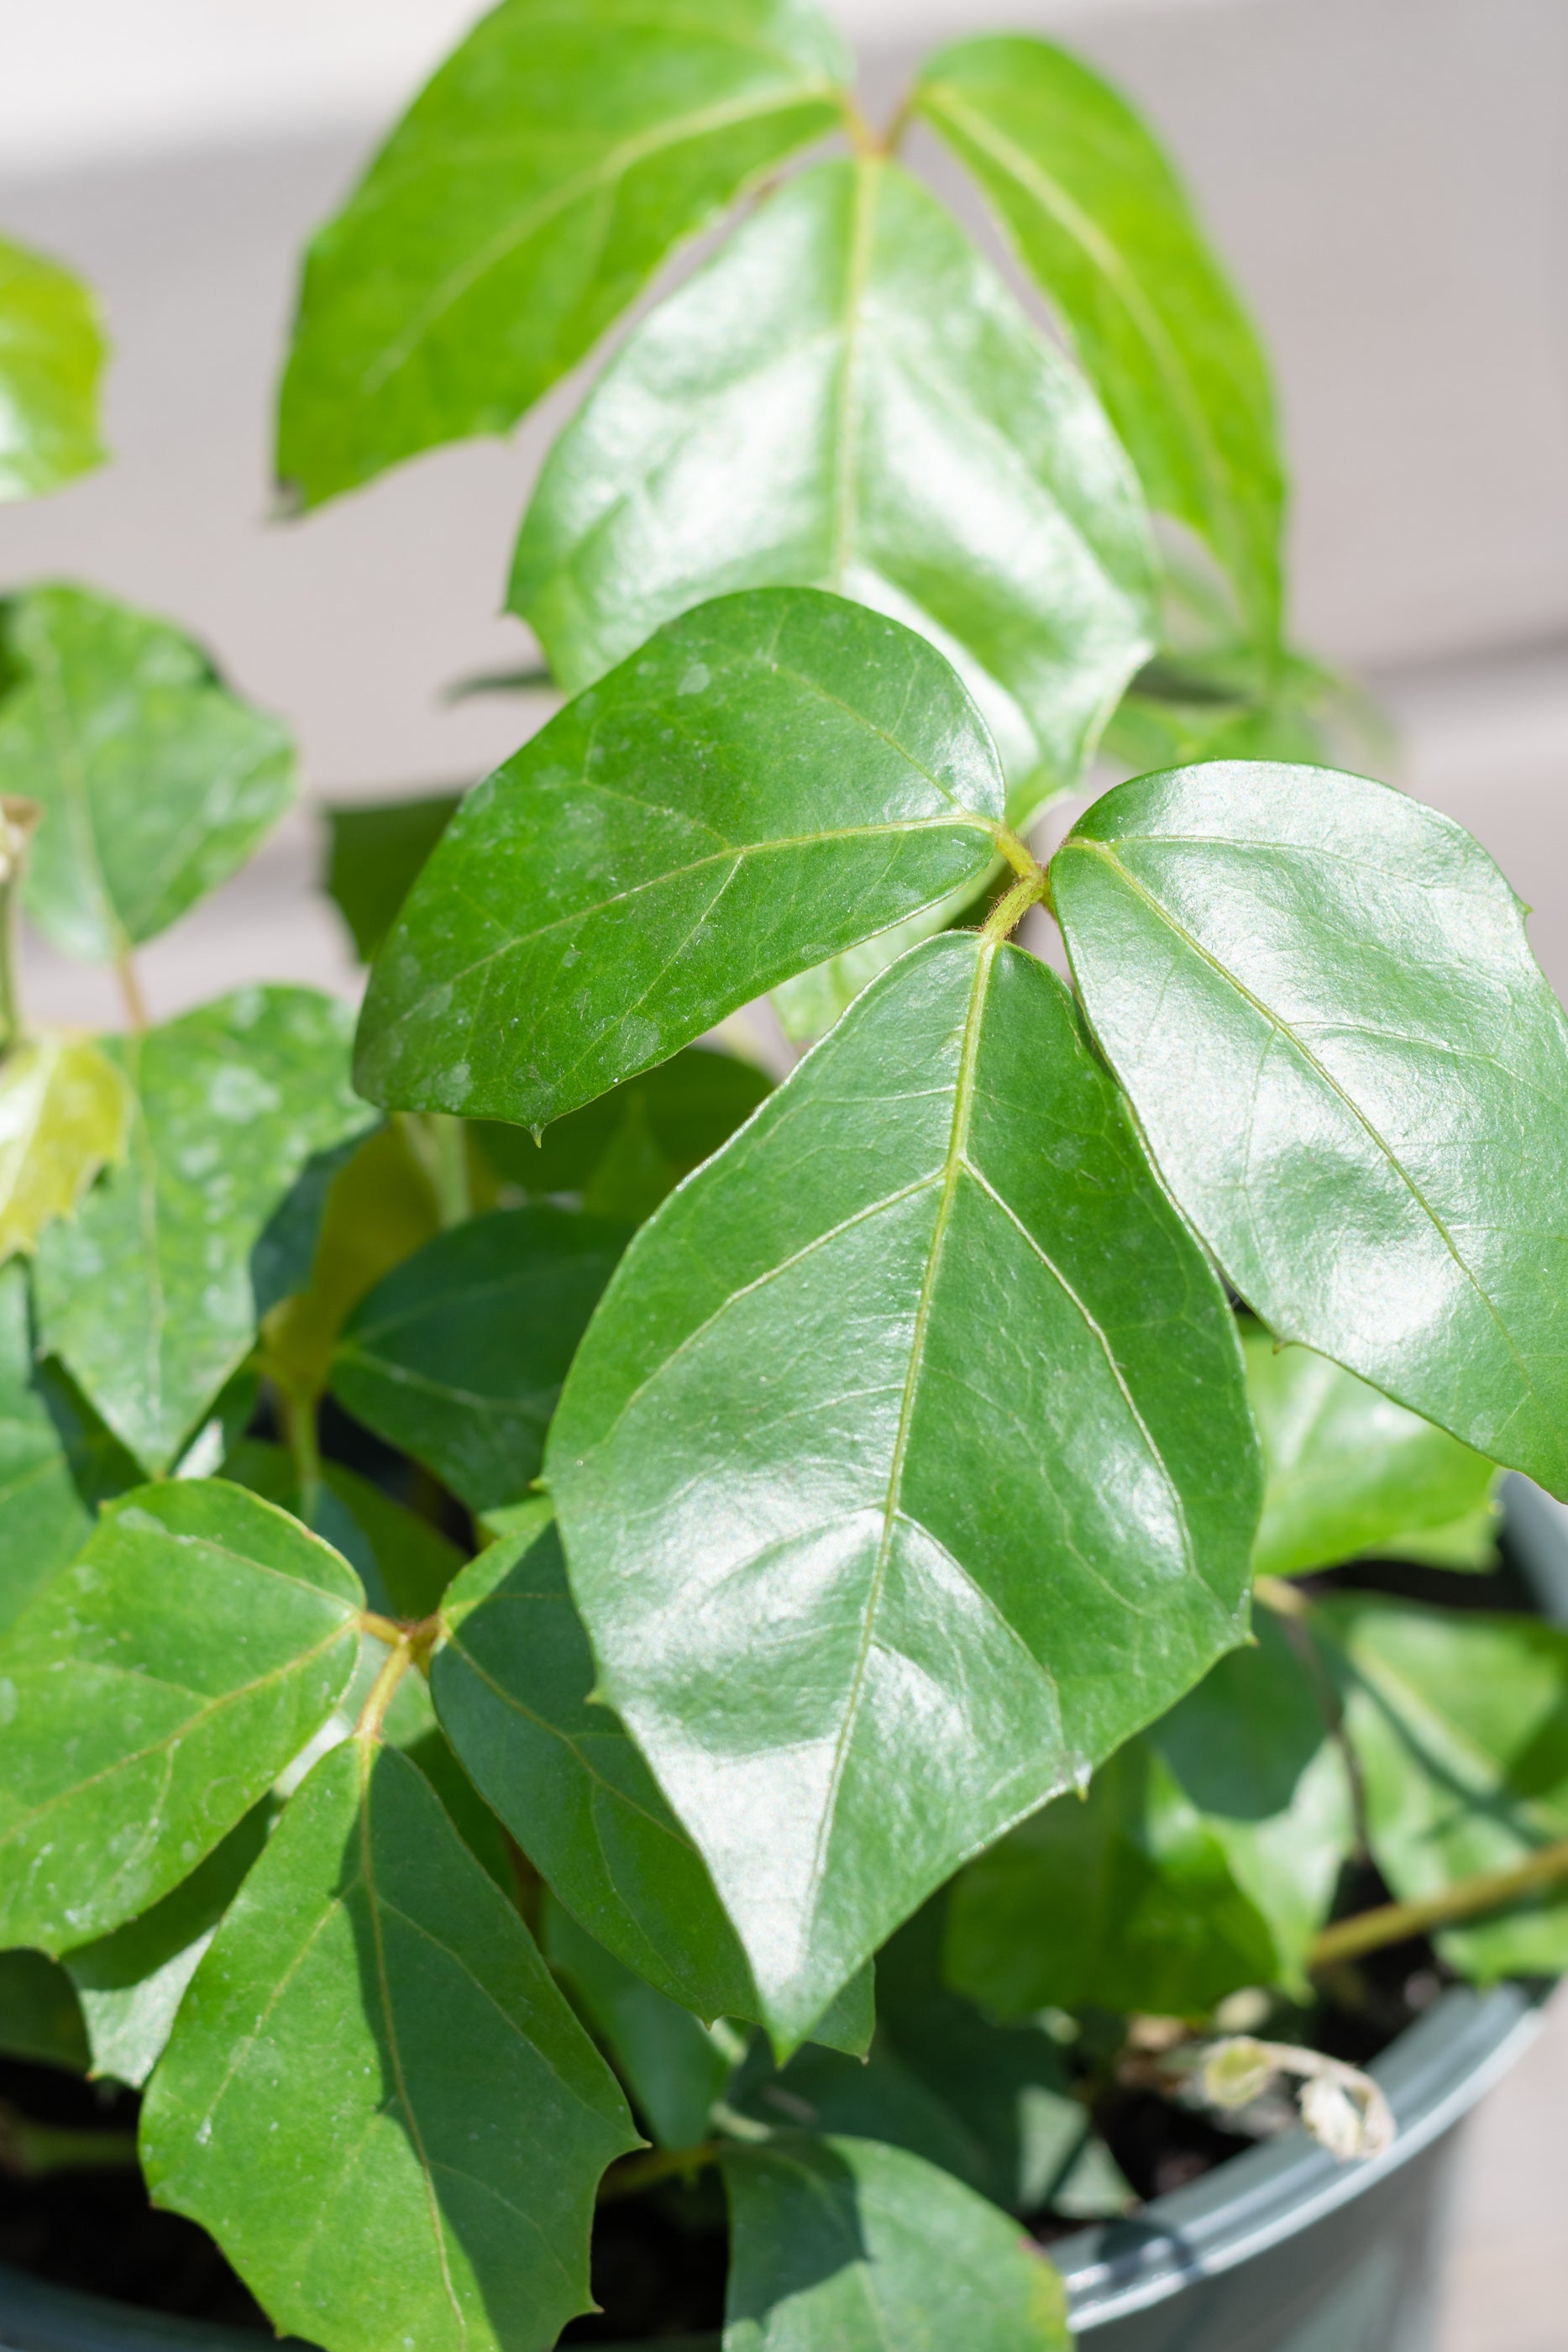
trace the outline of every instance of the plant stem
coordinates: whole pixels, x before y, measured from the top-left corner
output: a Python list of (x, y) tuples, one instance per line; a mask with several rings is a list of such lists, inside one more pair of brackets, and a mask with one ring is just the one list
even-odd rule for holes
[(629, 2157), (612, 2166), (600, 2185), (599, 2201), (613, 2201), (669, 2178), (690, 2177), (716, 2162), (722, 2143), (710, 2139), (682, 2149), (654, 2149)]
[(149, 1026), (149, 1015), (131, 950), (128, 943), (116, 951), (115, 967), (130, 1028), (136, 1033), (143, 1033)]
[(1308, 1949), (1307, 1965), (1313, 1971), (1407, 1939), (1435, 1928), (1504, 1906), (1521, 1897), (1568, 1879), (1568, 1839), (1544, 1846), (1520, 1864), (1461, 1878), (1430, 1895), (1386, 1904), (1333, 1923), (1318, 1934)]
[(37, 803), (19, 797), (0, 796), (0, 1058), (10, 1052), (23, 1033), (16, 956), (16, 920), (27, 845), (40, 815)]
[(442, 1226), (445, 1230), (465, 1222), (473, 1213), (465, 1125), (462, 1117), (439, 1112), (402, 1114), (406, 1136), (431, 1184)]
[(308, 1526), (313, 1526), (321, 1489), (322, 1476), (319, 1423), (319, 1399), (279, 1380), (275, 1370), (272, 1376), (278, 1398), (287, 1444), (294, 1466), (298, 1486), (298, 1517)]
[(1023, 875), (1002, 897), (982, 928), (980, 936), (988, 940), (1005, 941), (1030, 907), (1040, 901), (1045, 895), (1046, 878), (1042, 869), (1031, 862), (1032, 872)]

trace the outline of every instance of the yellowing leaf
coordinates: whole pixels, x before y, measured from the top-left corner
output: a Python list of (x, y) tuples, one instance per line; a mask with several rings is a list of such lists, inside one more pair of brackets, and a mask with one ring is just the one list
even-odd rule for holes
[(16, 1253), (31, 1254), (46, 1224), (71, 1213), (87, 1187), (101, 1168), (125, 1157), (131, 1097), (123, 1076), (90, 1040), (57, 1035), (41, 1037), (16, 1047), (0, 1068), (0, 1262)]

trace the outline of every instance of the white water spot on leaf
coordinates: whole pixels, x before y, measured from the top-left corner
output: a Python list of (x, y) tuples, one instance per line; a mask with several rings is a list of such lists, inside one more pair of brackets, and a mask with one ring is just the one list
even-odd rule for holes
[(212, 1116), (235, 1124), (244, 1123), (281, 1107), (278, 1090), (255, 1070), (240, 1064), (225, 1064), (214, 1075), (207, 1090), (207, 1105)]
[(7, 1677), (0, 1677), (0, 1727), (8, 1726), (15, 1721), (17, 1706), (17, 1698), (15, 1684)]
[(458, 1110), (467, 1099), (471, 1078), (470, 1066), (465, 1060), (454, 1066), (444, 1074), (441, 1083), (442, 1098), (449, 1109)]
[(706, 690), (711, 682), (711, 671), (706, 664), (697, 661), (689, 665), (680, 680), (677, 688), (678, 695), (683, 696), (700, 694)]

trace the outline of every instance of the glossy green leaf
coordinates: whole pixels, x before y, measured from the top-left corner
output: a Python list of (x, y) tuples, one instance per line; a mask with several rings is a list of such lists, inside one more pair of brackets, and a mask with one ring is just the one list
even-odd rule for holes
[[(1428, 1533), (1448, 1547), (1451, 1565), (1490, 1566), (1495, 1558), (1494, 1465), (1330, 1361), (1300, 1347), (1277, 1349), (1267, 1334), (1252, 1332), (1245, 1338), (1249, 1383), (1266, 1465), (1265, 1502), (1253, 1559), (1259, 1573), (1286, 1574), (1371, 1553), (1408, 1555)], [(1479, 1539), (1469, 1559), (1457, 1548), (1453, 1531), (1462, 1526)]]
[(719, 1148), (768, 1093), (771, 1082), (761, 1070), (727, 1054), (695, 1045), (548, 1127), (537, 1144), (527, 1129), (491, 1122), (476, 1123), (478, 1146), (502, 1177), (531, 1195), (577, 1194), (597, 1213), (640, 1222), (675, 1183)]
[(19, 679), (0, 709), (0, 792), (27, 795), (41, 804), (43, 818), (30, 851), (23, 897), (27, 912), (56, 945), (84, 960), (109, 960), (158, 933), (240, 867), (288, 805), (298, 786), (293, 749), (284, 726), (224, 689), (206, 655), (179, 629), (134, 609), (72, 587), (49, 585), (18, 597), (5, 610), (5, 650)]
[(63, 1966), (76, 1990), (89, 2047), (91, 2074), (138, 2087), (144, 2084), (167, 2042), (182, 1997), (221, 1918), (264, 1845), (275, 1808), (266, 1800), (248, 1813), (185, 1881), (146, 1913), (96, 1941), (67, 1953)]
[(419, 450), (469, 435), (502, 433), (593, 344), (677, 244), (706, 226), (745, 188), (787, 155), (834, 126), (851, 62), (832, 27), (808, 0), (709, 0), (696, 15), (649, 7), (639, 0), (501, 0), (444, 63), (391, 136), (344, 210), (317, 236), (309, 251), (279, 416), (277, 473), (308, 506), (350, 488)]
[(15, 1254), (31, 1254), (47, 1224), (73, 1212), (83, 1192), (103, 1167), (123, 1158), (131, 1111), (131, 1097), (121, 1073), (92, 1042), (58, 1034), (28, 1040), (12, 1049), (0, 1067), (0, 1262)]
[(1000, 36), (959, 42), (926, 60), (915, 95), (915, 108), (974, 173), (1012, 237), (1021, 259), (1052, 302), (1140, 475), (1151, 504), (1187, 524), (1206, 541), (1229, 577), (1245, 618), (1265, 640), (1278, 635), (1281, 600), (1280, 544), (1285, 491), (1269, 373), (1249, 320), (1207, 246), (1176, 173), (1134, 112), (1083, 64), (1034, 37)]
[(101, 463), (106, 454), (99, 436), (98, 412), (99, 380), (106, 353), (105, 339), (93, 296), (75, 276), (44, 257), (0, 237), (0, 501), (27, 498), (53, 490)]
[(1059, 2275), (1017, 2225), (954, 2179), (904, 2150), (857, 2138), (820, 2138), (790, 2135), (761, 2146), (727, 2148), (723, 2161), (733, 2229), (723, 2352), (1070, 2352), (1064, 2294)]
[(382, 1280), (348, 1317), (331, 1362), (331, 1393), (364, 1424), (429, 1467), (462, 1499), (477, 1510), (525, 1497), (541, 1465), (546, 1430), (574, 1349), (627, 1239), (627, 1228), (546, 1206), (492, 1212), (441, 1234)]
[(298, 1467), (285, 1447), (246, 1438), (225, 1454), (221, 1475), (299, 1517), (348, 1559), (361, 1580), (370, 1607), (387, 1615), (417, 1621), (434, 1613), (465, 1557), (442, 1531), (346, 1465), (329, 1459), (321, 1463), (315, 1508), (309, 1516), (300, 1511)]
[(396, 1750), (354, 1738), (323, 1757), (297, 1792), (194, 1977), (141, 2112), (141, 2158), (154, 2200), (202, 2222), (257, 2294), (278, 2328), (341, 2352), (378, 2352), (407, 2339), (431, 2352), (546, 2352), (570, 2315), (589, 2309), (587, 2245), (595, 2183), (608, 2161), (637, 2142), (618, 2089), (558, 1991), (526, 1929), (463, 1844), (420, 1772)]
[(1055, 903), (1092, 1027), (1134, 1105), (1160, 1171), (1243, 1297), (1281, 1339), (1304, 1341), (1479, 1450), (1568, 1494), (1568, 1202), (1559, 1143), (1568, 1109), (1568, 1022), (1530, 953), (1520, 903), (1485, 852), (1458, 824), (1390, 788), (1327, 771), (1215, 763), (1124, 783), (1092, 805), (1051, 862)]
[(773, 983), (937, 900), (989, 867), (1006, 795), (994, 748), (968, 696), (941, 655), (900, 625), (815, 590), (764, 590), (719, 600), (665, 626), (640, 652), (558, 717), (466, 800), (432, 857), (372, 970), (356, 1053), (356, 1082), (372, 1099), (543, 1125), (672, 1053)]
[[(1568, 1634), (1538, 1620), (1474, 1612), (1448, 1612), (1376, 1598), (1346, 1596), (1313, 1608), (1312, 1622), (1342, 1691), (1347, 1733), (1359, 1761), (1372, 1853), (1394, 1894), (1402, 1899), (1427, 1895), (1470, 1874), (1512, 1867), (1538, 1846), (1568, 1837)], [(1483, 1983), (1507, 1975), (1555, 1974), (1568, 1965), (1568, 1891), (1560, 1886), (1495, 1915), (1446, 1929), (1434, 1939), (1444, 1960)]]
[(538, 1504), (534, 1528), (491, 1547), (464, 1570), (447, 1595), (443, 1612), (447, 1635), (432, 1662), (431, 1686), (440, 1721), (465, 1768), (564, 1905), (600, 1945), (657, 1991), (706, 2019), (755, 2016), (758, 2000), (747, 1967), (700, 1857), (671, 1813), (643, 1759), (614, 1713), (591, 1698), (595, 1679), (592, 1654), (568, 1589), (559, 1538), (544, 1504)]
[(59, 1356), (108, 1423), (150, 1471), (166, 1467), (208, 1402), (252, 1346), (257, 1318), (250, 1259), (268, 1220), (308, 1160), (372, 1124), (375, 1116), (348, 1083), (348, 1009), (312, 990), (247, 987), (157, 1029), (110, 1044), (137, 1099), (128, 1160), (98, 1183), (70, 1223), (51, 1225), (41, 1240), (34, 1273), (42, 1346)]
[(962, 1858), (1066, 1785), (1172, 1700), (1241, 1635), (1259, 1475), (1234, 1328), (1217, 1280), (1152, 1176), (1126, 1113), (1056, 977), (1026, 953), (954, 932), (913, 951), (872, 987), (716, 1159), (670, 1199), (632, 1244), (577, 1357), (552, 1432), (546, 1467), (601, 1681), (707, 1862), (747, 1952), (776, 2040), (797, 2038), (827, 1996)]
[(53, 1578), (0, 1643), (0, 1943), (28, 1943), (57, 1952), (103, 1934), (160, 1902), (226, 1835), (332, 1713), (355, 1667), (361, 1592), (349, 1566), (287, 1516), (225, 1481), (179, 1481), (141, 1487), (110, 1506), (80, 1555)]
[(85, 2074), (90, 2062), (85, 2028), (74, 1987), (64, 1968), (39, 1951), (16, 1949), (0, 1952), (0, 2054)]
[[(625, 1966), (585, 1931), (560, 1904), (547, 1895), (541, 1928), (542, 1947), (558, 1978), (563, 1979), (581, 2014), (611, 2056), (654, 2142), (668, 2147), (689, 2147), (707, 2137), (711, 2109), (726, 2090), (742, 2044), (737, 2032), (722, 2022), (711, 2028)], [(858, 2062), (842, 2058), (837, 2063), (852, 2066)]]
[[(808, 2045), (778, 2070), (768, 2062), (766, 2043), (760, 2043), (729, 2091), (726, 2105), (776, 2131), (791, 2129), (849, 2135), (905, 2150), (985, 2194), (988, 2187), (984, 2155), (957, 2116), (891, 2053), (879, 2046), (862, 2062)], [(1088, 2120), (1080, 2107), (1078, 2137)]]
[(1137, 482), (1092, 392), (1042, 336), (938, 201), (897, 164), (882, 158), (822, 163), (768, 200), (721, 252), (637, 328), (550, 454), (517, 548), (509, 602), (532, 625), (564, 686), (575, 691), (625, 657), (659, 625), (709, 596), (764, 585), (820, 585), (885, 611), (931, 637), (958, 668), (997, 735), (1023, 820), (1041, 800), (1072, 783), (1106, 717), (1153, 645), (1152, 556)]
[(1046, 1807), (966, 1869), (955, 1886), (949, 1915), (946, 1963), (955, 1985), (999, 2015), (1019, 2018), (1046, 2006), (1070, 2010), (1091, 2006), (1166, 2014), (1204, 2015), (1226, 1992), (1273, 1980), (1279, 1964), (1267, 1923), (1236, 1882), (1223, 1847), (1146, 1741), (1134, 1741), (1098, 1769), (1083, 1801), (1071, 1794)]
[(328, 807), (324, 813), (330, 844), (325, 887), (349, 927), (360, 961), (369, 963), (382, 945), (413, 882), (460, 803), (461, 793), (450, 793), (373, 805), (351, 804)]
[(979, 2168), (973, 2183), (997, 2203), (1025, 2213), (1047, 2206), (1067, 2217), (1087, 2219), (1121, 2213), (1133, 2202), (1133, 2193), (1075, 2096), (1058, 2045), (1039, 2023), (998, 2023), (952, 1988), (942, 1970), (942, 1952), (949, 1894), (944, 1889), (901, 1928), (877, 1956), (878, 2041), (957, 2119), (976, 2152)]
[(20, 1265), (0, 1269), (0, 1634), (54, 1571), (74, 1557), (93, 1528), (99, 1502), (141, 1481), (139, 1467), (91, 1412), (56, 1364), (35, 1362), (31, 1340), (26, 1276)]

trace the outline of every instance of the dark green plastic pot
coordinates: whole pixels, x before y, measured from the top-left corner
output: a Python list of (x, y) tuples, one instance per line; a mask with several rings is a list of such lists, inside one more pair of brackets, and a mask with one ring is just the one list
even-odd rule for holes
[[(1372, 2069), (1390, 2099), (1399, 2131), (1386, 2155), (1368, 2164), (1341, 2165), (1300, 2130), (1255, 2149), (1123, 2221), (1075, 2234), (1051, 2250), (1067, 2282), (1074, 2328), (1092, 2352), (1434, 2352), (1438, 2242), (1462, 2125), (1470, 2109), (1512, 2065), (1539, 2029), (1547, 1986), (1506, 1985), (1484, 1993), (1456, 1988), (1393, 2043)], [(0, 2352), (256, 2352), (267, 2337), (134, 2310), (36, 2280), (0, 2265)], [(1511, 1549), (1550, 1617), (1568, 1624), (1568, 1511), (1513, 1476), (1506, 1497)], [(660, 2352), (717, 2352), (717, 2337), (664, 2339)]]

